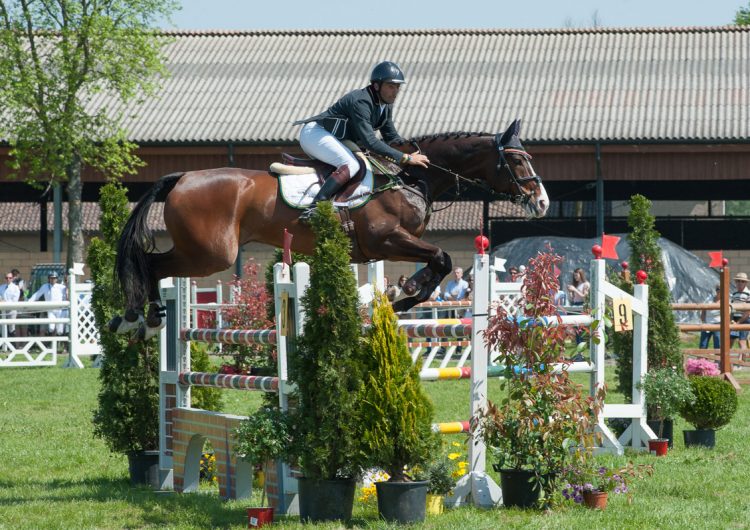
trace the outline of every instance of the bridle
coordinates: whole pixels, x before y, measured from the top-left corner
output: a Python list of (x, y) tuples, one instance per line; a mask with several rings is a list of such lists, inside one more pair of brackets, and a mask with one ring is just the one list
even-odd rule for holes
[(541, 186), (541, 177), (535, 174), (525, 177), (517, 177), (510, 167), (506, 157), (506, 153), (521, 155), (528, 163), (532, 159), (531, 155), (523, 149), (511, 148), (504, 147), (501, 142), (501, 135), (497, 133), (494, 137), (494, 143), (499, 155), (497, 170), (498, 179), (501, 175), (503, 169), (507, 170), (511, 182), (516, 188), (518, 193), (510, 196), (509, 200), (513, 203), (526, 205), (531, 199), (533, 193), (525, 193), (523, 187), (526, 184), (533, 181), (537, 184), (537, 188)]

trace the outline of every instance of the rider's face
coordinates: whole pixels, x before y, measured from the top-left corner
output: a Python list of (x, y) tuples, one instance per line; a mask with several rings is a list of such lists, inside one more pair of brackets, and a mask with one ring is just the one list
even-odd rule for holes
[(379, 89), (380, 98), (383, 103), (390, 104), (394, 103), (396, 99), (400, 89), (401, 85), (397, 83), (389, 82), (382, 82)]

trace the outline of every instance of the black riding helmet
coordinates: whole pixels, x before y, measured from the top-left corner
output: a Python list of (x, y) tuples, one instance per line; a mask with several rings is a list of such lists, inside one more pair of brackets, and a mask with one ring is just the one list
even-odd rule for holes
[(377, 83), (390, 82), (398, 84), (405, 84), (406, 82), (402, 71), (396, 63), (389, 61), (384, 61), (375, 66), (372, 72), (370, 82), (373, 83)]

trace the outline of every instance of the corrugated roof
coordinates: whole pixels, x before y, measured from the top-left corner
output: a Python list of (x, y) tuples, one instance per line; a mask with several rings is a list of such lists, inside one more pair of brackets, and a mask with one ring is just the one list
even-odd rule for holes
[[(41, 211), (38, 203), (16, 202), (0, 202), (0, 233), (7, 232), (38, 232), (40, 228)], [(95, 232), (99, 230), (100, 208), (98, 203), (82, 202), (83, 230), (87, 232)], [(148, 215), (148, 226), (157, 231), (165, 231), (163, 216), (163, 203), (157, 202), (152, 205)], [(62, 229), (68, 231), (68, 202), (62, 202)], [(51, 232), (54, 226), (53, 211), (53, 204), (49, 202), (47, 210), (47, 227)], [(135, 204), (131, 203), (131, 209)]]
[[(127, 107), (129, 137), (139, 143), (188, 142), (280, 143), (296, 141), (297, 129), (291, 122), (322, 111), (347, 91), (366, 85), (371, 66), (384, 59), (394, 60), (404, 68), (409, 82), (396, 105), (396, 123), (405, 138), (454, 130), (499, 131), (517, 116), (524, 120), (523, 138), (533, 142), (639, 141), (744, 141), (750, 138), (750, 25), (704, 28), (518, 30), (173, 32), (166, 50), (171, 75), (157, 96)], [(118, 106), (99, 94), (91, 103)]]
[[(482, 202), (437, 202), (432, 205), (435, 211), (430, 220), (427, 231), (447, 231), (480, 230), (482, 223)], [(38, 203), (10, 203), (0, 202), (0, 232), (38, 232), (40, 225), (40, 208)], [(98, 203), (83, 202), (83, 228), (85, 232), (97, 232), (99, 227), (100, 209)], [(505, 216), (524, 217), (523, 208), (508, 202), (492, 202), (490, 206), (490, 215), (496, 217)], [(149, 211), (148, 226), (157, 231), (165, 231), (163, 216), (163, 203), (155, 202)], [(53, 204), (48, 202), (48, 215), (47, 224), (48, 230), (53, 231)], [(63, 202), (63, 231), (68, 229), (67, 207), (69, 203)]]

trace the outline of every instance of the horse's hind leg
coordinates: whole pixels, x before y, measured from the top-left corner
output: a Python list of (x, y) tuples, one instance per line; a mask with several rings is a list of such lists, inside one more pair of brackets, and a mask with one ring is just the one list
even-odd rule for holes
[[(146, 339), (156, 335), (166, 324), (166, 313), (160, 297), (159, 280), (168, 277), (188, 277), (198, 275), (205, 276), (225, 270), (230, 267), (236, 258), (236, 250), (233, 257), (229, 256), (233, 253), (231, 247), (226, 254), (221, 256), (200, 251), (195, 247), (195, 251), (188, 253), (176, 247), (165, 253), (149, 255), (152, 274), (148, 284), (149, 291), (148, 300), (148, 308), (144, 324), (138, 332), (139, 338)], [(195, 266), (200, 263), (200, 267)]]

